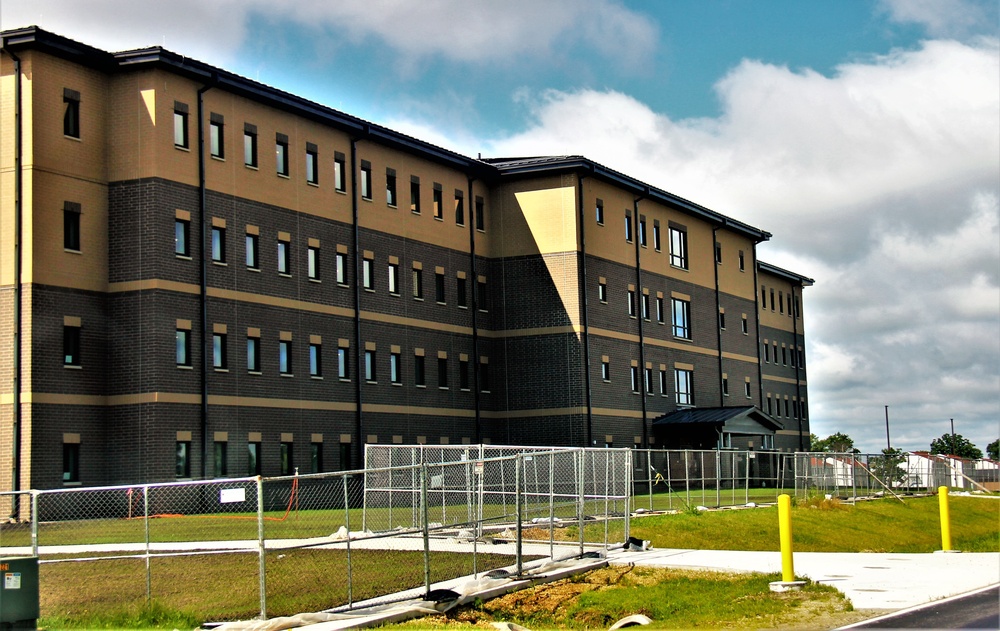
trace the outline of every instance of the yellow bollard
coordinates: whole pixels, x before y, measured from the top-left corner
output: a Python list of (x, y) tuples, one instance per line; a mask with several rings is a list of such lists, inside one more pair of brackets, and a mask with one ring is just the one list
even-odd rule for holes
[(941, 527), (942, 547), (942, 551), (951, 551), (952, 547), (950, 527), (950, 513), (948, 499), (948, 495), (949, 487), (945, 486), (938, 487), (940, 520)]
[(778, 496), (779, 531), (782, 565), (782, 581), (789, 583), (794, 581), (794, 576), (792, 552), (791, 509), (791, 497), (787, 494), (783, 494)]

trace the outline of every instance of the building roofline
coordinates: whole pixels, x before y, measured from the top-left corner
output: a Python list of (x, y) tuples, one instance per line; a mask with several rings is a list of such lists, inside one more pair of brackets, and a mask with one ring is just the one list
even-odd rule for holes
[(760, 271), (781, 277), (794, 283), (800, 284), (804, 287), (808, 286), (812, 286), (816, 283), (813, 279), (759, 260), (757, 263)]

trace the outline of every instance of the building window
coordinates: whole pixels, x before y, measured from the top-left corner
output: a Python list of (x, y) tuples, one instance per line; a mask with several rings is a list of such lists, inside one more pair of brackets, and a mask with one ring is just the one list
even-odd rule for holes
[(458, 276), (456, 286), (456, 301), (459, 308), (467, 308), (467, 287), (466, 278)]
[(396, 263), (390, 263), (388, 266), (388, 289), (390, 294), (395, 295), (399, 295), (400, 291), (399, 286), (399, 265)]
[(781, 349), (782, 365), (786, 366), (788, 365), (787, 356), (787, 350), (785, 346), (782, 346)]
[(630, 377), (631, 389), (633, 393), (638, 393), (640, 385), (639, 384), (639, 367), (634, 365), (630, 367)]
[(352, 465), (351, 454), (351, 443), (340, 443), (339, 448), (339, 461), (341, 470), (350, 470)]
[(323, 473), (323, 452), (322, 450), (323, 444), (318, 442), (312, 442), (310, 445), (310, 473)]
[(477, 282), (477, 307), (480, 312), (489, 312), (489, 307), (487, 285), (486, 278), (480, 277)]
[(595, 213), (596, 223), (599, 225), (604, 225), (605, 218), (604, 215), (604, 207), (603, 200), (597, 198), (595, 208)]
[(715, 242), (714, 250), (715, 252), (715, 259), (717, 264), (722, 264), (722, 248), (721, 243)]
[(775, 311), (775, 293), (773, 288), (771, 289), (770, 290), (770, 308), (772, 312)]
[(223, 441), (215, 441), (213, 447), (214, 464), (213, 471), (216, 478), (228, 476), (228, 463), (227, 452), (228, 443)]
[(484, 357), (480, 362), (480, 372), (479, 376), (480, 386), (480, 391), (486, 393), (490, 392), (490, 379), (489, 364)]
[(175, 147), (186, 149), (189, 148), (189, 129), (188, 116), (189, 112), (187, 104), (175, 102), (173, 118), (174, 122), (174, 143)]
[(443, 193), (441, 185), (437, 183), (434, 183), (433, 188), (433, 195), (432, 208), (434, 219), (443, 220)]
[(224, 159), (225, 155), (224, 148), (224, 119), (222, 115), (210, 113), (209, 137), (210, 153), (211, 157), (219, 159)]
[(393, 207), (397, 206), (396, 173), (394, 169), (387, 169), (386, 176), (386, 197), (387, 205)]
[(190, 451), (191, 445), (190, 441), (176, 441), (175, 473), (177, 478), (190, 478)]
[(645, 293), (641, 294), (641, 306), (642, 318), (648, 321), (650, 318), (650, 308), (649, 295)]
[(761, 308), (762, 310), (767, 308), (767, 297), (765, 285), (761, 285), (760, 291), (761, 303)]
[(414, 382), (416, 386), (423, 387), (426, 385), (425, 364), (425, 357), (422, 355), (415, 355), (414, 370)]
[(338, 192), (346, 192), (346, 187), (345, 175), (346, 171), (346, 155), (340, 152), (335, 152), (334, 168), (335, 188)]
[(669, 227), (670, 247), (670, 265), (684, 269), (688, 269), (687, 238), (687, 233), (685, 229), (672, 227)]
[(726, 320), (724, 311), (720, 311), (718, 315), (719, 322), (719, 326), (720, 330), (726, 330)]
[[(778, 292), (778, 297), (779, 313), (784, 314), (784, 295), (782, 292)], [(772, 303), (773, 305), (773, 300)]]
[(638, 223), (638, 233), (640, 245), (643, 247), (647, 247), (647, 241), (646, 220), (645, 216), (640, 215)]
[(214, 263), (226, 263), (226, 255), (225, 228), (214, 225), (211, 229), (211, 258)]
[(189, 237), (190, 221), (182, 219), (175, 219), (175, 255), (187, 257), (190, 256), (190, 248)]
[(82, 365), (81, 352), (81, 326), (64, 325), (63, 330), (64, 365), (71, 366), (78, 366)]
[(191, 366), (191, 344), (190, 342), (191, 334), (190, 330), (176, 329), (175, 334), (175, 346), (176, 362), (177, 366), (187, 367)]
[(322, 377), (322, 345), (319, 343), (310, 343), (309, 348), (309, 373), (311, 377), (317, 378)]
[(729, 388), (728, 377), (724, 375), (722, 378), (722, 392), (723, 396), (729, 396)]
[(741, 316), (741, 328), (743, 335), (747, 335), (749, 330), (748, 327), (748, 320), (746, 315)]
[(392, 352), (390, 355), (390, 379), (391, 383), (399, 385), (401, 382), (401, 355), (397, 352)]
[(477, 231), (485, 231), (485, 220), (484, 199), (478, 195), (475, 199), (475, 226)]
[(372, 350), (366, 350), (364, 355), (365, 367), (365, 381), (373, 383), (377, 381), (376, 362), (376, 353)]
[(767, 397), (767, 407), (766, 405), (767, 412), (770, 416), (773, 412), (772, 407), (772, 399), (770, 394), (768, 394)]
[(372, 200), (372, 171), (371, 162), (362, 159), (360, 173), (361, 183), (360, 181), (361, 195), (362, 199), (368, 200)]
[(654, 248), (657, 252), (661, 251), (661, 232), (660, 225), (658, 220), (654, 220), (653, 232), (653, 236)]
[(71, 90), (68, 88), (63, 88), (63, 101), (66, 105), (66, 110), (63, 114), (63, 135), (72, 138), (80, 138), (80, 93), (75, 90)]
[(606, 281), (600, 280), (598, 288), (598, 298), (601, 303), (607, 303), (607, 286)]
[(290, 263), (291, 259), (290, 246), (290, 242), (280, 238), (277, 243), (277, 270), (279, 274), (287, 275), (291, 275), (291, 268)]
[(276, 136), (275, 156), (276, 154), (276, 171), (278, 175), (287, 177), (289, 173), (288, 139), (287, 135), (278, 133)]
[(664, 324), (664, 300), (662, 296), (657, 296), (656, 301), (656, 312), (657, 322), (660, 324)]
[(337, 252), (335, 257), (336, 275), (336, 282), (340, 285), (347, 285), (346, 266), (346, 258), (345, 254), (341, 252)]
[(247, 371), (253, 373), (260, 373), (260, 341), (259, 337), (253, 336), (247, 336)]
[(422, 273), (422, 269), (414, 268), (412, 271), (412, 289), (413, 297), (416, 299), (423, 300)]
[(667, 371), (662, 368), (659, 371), (659, 394), (662, 396), (667, 396), (668, 392), (667, 377)]
[(632, 216), (631, 211), (625, 211), (625, 236), (627, 242), (633, 242), (633, 235)]
[(279, 447), (280, 469), (280, 475), (286, 476), (294, 474), (293, 447), (293, 442), (281, 442)]
[(764, 359), (765, 363), (770, 363), (770, 347), (769, 343), (765, 340), (764, 345)]
[(740, 250), (738, 253), (738, 264), (740, 272), (745, 271), (745, 256), (744, 251)]
[(647, 395), (653, 394), (653, 369), (650, 367), (646, 367), (644, 370), (645, 391)]
[(804, 355), (804, 351), (800, 348), (798, 351), (799, 367), (804, 368), (805, 368)]
[(259, 244), (258, 235), (247, 233), (245, 241), (246, 257), (246, 266), (251, 269), (259, 269)]
[(675, 394), (677, 406), (693, 406), (693, 371), (684, 369), (674, 369), (675, 379)]
[(320, 250), (318, 246), (307, 246), (307, 272), (309, 280), (320, 281)]
[(261, 442), (248, 442), (248, 465), (247, 472), (249, 476), (257, 476), (261, 474)]
[(609, 383), (611, 379), (610, 362), (608, 359), (602, 359), (601, 368), (601, 374), (602, 380)]
[(469, 363), (467, 359), (460, 358), (459, 363), (459, 386), (461, 390), (466, 391), (470, 389), (469, 372)]
[(751, 390), (751, 384), (749, 381), (745, 381), (744, 384), (744, 388), (745, 396), (746, 398), (750, 398), (752, 397)]
[(438, 304), (446, 304), (445, 287), (445, 278), (443, 273), (437, 272), (435, 275), (435, 299)]
[(628, 315), (631, 317), (635, 317), (636, 313), (635, 298), (635, 290), (629, 289), (627, 292), (627, 302), (628, 300), (627, 309)]
[(279, 340), (279, 373), (282, 375), (292, 375), (292, 355), (291, 340)]
[(62, 481), (65, 483), (75, 483), (80, 481), (79, 465), (80, 461), (80, 443), (67, 443), (63, 442), (63, 470)]
[(411, 198), (410, 207), (411, 212), (415, 214), (420, 214), (421, 210), (420, 199), (420, 188), (419, 177), (415, 176), (411, 176), (410, 197)]
[(349, 348), (340, 347), (338, 350), (338, 378), (342, 380), (348, 380), (350, 375), (349, 364)]
[(463, 192), (456, 189), (454, 198), (455, 220), (457, 225), (464, 226), (465, 219), (464, 210), (464, 199)]
[(374, 291), (373, 266), (373, 259), (363, 258), (362, 273), (362, 286), (365, 290)]
[(64, 249), (76, 252), (81, 251), (81, 232), (80, 228), (81, 224), (81, 204), (66, 201), (64, 204), (64, 210), (63, 214), (64, 222)]
[(245, 123), (244, 128), (244, 161), (246, 167), (258, 168), (258, 144), (257, 129), (255, 125)]
[(318, 170), (319, 166), (318, 155), (318, 146), (312, 143), (307, 143), (305, 168), (306, 174), (306, 181), (310, 184), (318, 185)]
[(225, 333), (213, 333), (213, 368), (219, 370), (224, 370), (228, 368), (228, 359), (227, 336)]
[(690, 320), (690, 302), (682, 299), (672, 298), (673, 334), (676, 338), (691, 339)]
[(447, 359), (439, 356), (438, 361), (438, 387), (444, 389), (448, 389), (448, 372)]

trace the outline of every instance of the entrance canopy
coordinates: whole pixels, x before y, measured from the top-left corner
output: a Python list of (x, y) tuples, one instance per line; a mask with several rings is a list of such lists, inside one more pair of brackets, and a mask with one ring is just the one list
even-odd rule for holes
[(659, 442), (670, 448), (712, 449), (716, 448), (773, 449), (773, 435), (784, 426), (778, 421), (754, 406), (707, 408), (691, 408), (679, 409), (653, 420), (652, 425)]

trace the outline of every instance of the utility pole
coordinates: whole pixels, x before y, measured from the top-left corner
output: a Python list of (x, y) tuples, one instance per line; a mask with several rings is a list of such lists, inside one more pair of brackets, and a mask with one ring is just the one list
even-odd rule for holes
[(889, 424), (888, 405), (885, 405), (885, 415), (886, 429), (887, 449), (891, 449), (889, 429)]
[(956, 442), (954, 426), (954, 419), (952, 418), (950, 419), (951, 427), (951, 455), (956, 455), (957, 450), (956, 447)]

